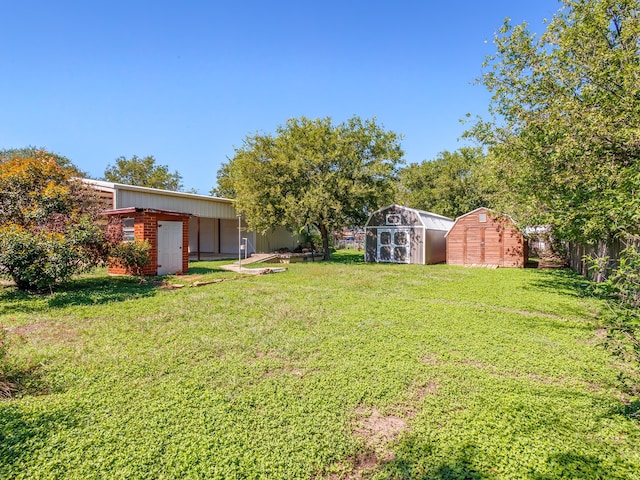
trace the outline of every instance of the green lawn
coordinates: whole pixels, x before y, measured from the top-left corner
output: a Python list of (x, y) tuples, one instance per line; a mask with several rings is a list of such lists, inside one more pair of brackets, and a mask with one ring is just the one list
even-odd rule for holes
[(339, 252), (331, 263), (290, 264), (286, 273), (244, 278), (218, 269), (220, 262), (197, 262), (186, 277), (171, 281), (188, 285), (197, 279), (229, 278), (224, 282), (172, 290), (126, 278), (108, 278), (104, 272), (75, 281), (68, 289), (48, 296), (23, 295), (10, 287), (0, 287), (0, 321), (9, 331), (12, 359), (31, 370), (22, 378), (23, 392), (16, 399), (0, 401), (0, 478), (102, 479), (107, 478), (307, 479), (396, 478), (477, 479), (640, 478), (640, 422), (632, 416), (618, 376), (624, 367), (604, 347), (597, 314), (604, 305), (586, 294), (585, 280), (564, 270), (472, 269), (442, 265), (430, 266), (366, 264), (354, 252)]

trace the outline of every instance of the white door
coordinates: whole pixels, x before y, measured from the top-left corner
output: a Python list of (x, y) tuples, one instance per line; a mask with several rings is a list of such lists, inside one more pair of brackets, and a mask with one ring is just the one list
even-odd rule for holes
[(377, 256), (379, 262), (410, 263), (410, 232), (408, 229), (394, 228), (388, 229), (378, 229)]
[(183, 222), (175, 221), (158, 221), (158, 231), (157, 235), (158, 243), (158, 275), (164, 275), (177, 273), (182, 271), (182, 244), (183, 240), (182, 235)]

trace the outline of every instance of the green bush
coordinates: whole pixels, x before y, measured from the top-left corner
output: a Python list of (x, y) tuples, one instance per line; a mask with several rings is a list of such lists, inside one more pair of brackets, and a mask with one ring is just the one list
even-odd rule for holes
[(100, 244), (101, 233), (98, 227), (92, 227), (81, 221), (64, 234), (45, 230), (37, 231), (31, 231), (17, 225), (7, 225), (0, 228), (0, 271), (12, 278), (20, 290), (39, 291), (50, 289), (56, 284), (69, 280), (72, 275), (91, 269), (93, 265), (94, 248), (87, 248), (87, 239), (92, 238), (91, 242), (96, 245)]
[(150, 257), (151, 244), (147, 241), (136, 240), (132, 242), (123, 242), (113, 245), (110, 252), (110, 257), (118, 262), (123, 267), (127, 268), (133, 275), (141, 275), (143, 267), (148, 264)]
[(101, 205), (95, 192), (76, 178), (78, 171), (58, 156), (44, 151), (26, 150), (26, 157), (18, 152), (12, 152), (0, 162), (0, 236), (0, 274), (6, 274), (14, 280), (19, 289), (31, 291), (51, 291), (53, 286), (69, 279), (72, 275), (86, 271), (105, 260), (108, 249), (104, 233), (96, 221)]
[(0, 323), (0, 398), (5, 398), (10, 396), (13, 389), (13, 384), (7, 380), (7, 375), (6, 369), (7, 367), (7, 332)]
[[(639, 366), (640, 363), (640, 249), (636, 243), (632, 241), (620, 253), (616, 262), (613, 265), (609, 256), (596, 258), (586, 257), (590, 265), (591, 272), (603, 281), (594, 285), (596, 292), (602, 294), (610, 299), (610, 307), (609, 314), (605, 317), (609, 333), (610, 346), (615, 353)], [(636, 374), (629, 389), (634, 392), (640, 392), (640, 379)], [(627, 347), (622, 347), (621, 343), (616, 340), (621, 337), (625, 339)]]

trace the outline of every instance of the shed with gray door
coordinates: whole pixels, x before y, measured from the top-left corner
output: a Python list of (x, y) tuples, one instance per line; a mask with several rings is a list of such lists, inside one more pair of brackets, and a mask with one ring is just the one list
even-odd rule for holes
[(454, 223), (452, 219), (433, 213), (393, 204), (374, 212), (370, 217), (365, 226), (365, 261), (377, 262), (427, 264), (442, 263), (446, 261), (446, 244), (445, 235)]

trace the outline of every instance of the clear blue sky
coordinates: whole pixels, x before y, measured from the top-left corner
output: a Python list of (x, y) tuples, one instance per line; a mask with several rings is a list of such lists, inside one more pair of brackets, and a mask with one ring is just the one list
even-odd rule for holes
[(246, 1), (24, 1), (3, 1), (0, 49), (0, 149), (39, 146), (65, 156), (97, 179), (118, 156), (149, 155), (183, 176), (184, 187), (206, 193), (215, 185), (216, 172), (248, 133), (271, 132), (290, 117), (331, 117), (336, 124), (354, 115), (364, 118), (376, 117), (385, 128), (404, 135), (402, 143), (407, 163), (434, 159), (439, 152), (461, 148), (459, 138), (465, 127), (459, 122), (467, 113), (484, 115), (489, 97), (483, 86), (471, 84), (480, 74), (484, 56), (493, 52), (492, 36), (507, 16), (516, 24), (526, 20), (534, 31), (542, 33), (542, 19), (551, 18), (561, 5), (557, 0), (415, 1), (400, 0)]

